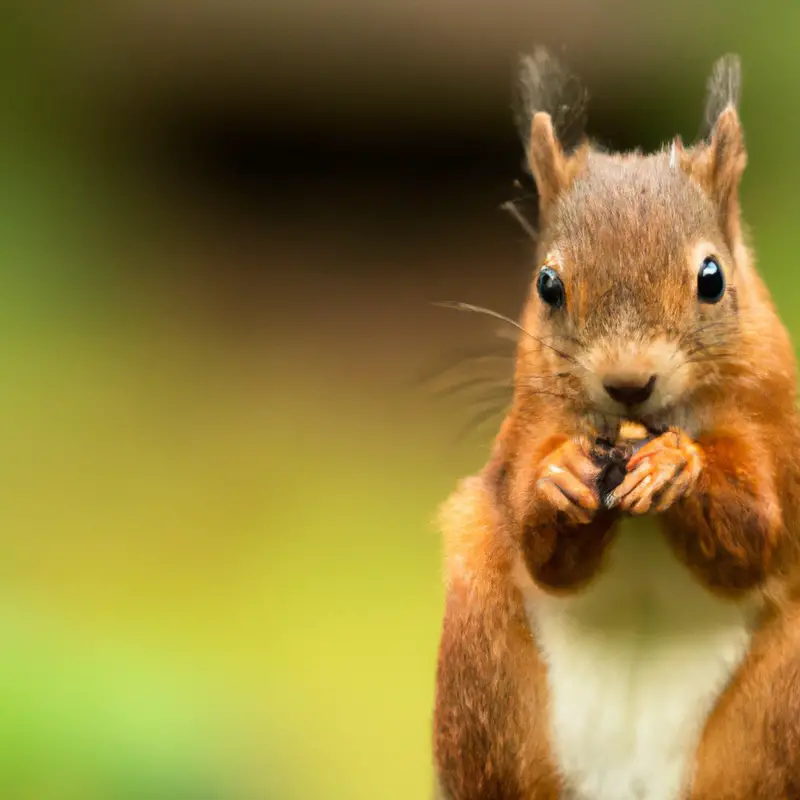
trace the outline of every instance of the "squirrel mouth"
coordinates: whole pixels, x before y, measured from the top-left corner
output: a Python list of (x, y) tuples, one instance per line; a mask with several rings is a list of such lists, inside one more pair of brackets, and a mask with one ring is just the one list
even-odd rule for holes
[(631, 412), (623, 415), (602, 413), (588, 417), (589, 427), (589, 436), (596, 446), (607, 451), (614, 449), (620, 439), (635, 440), (659, 437), (671, 428), (669, 409), (659, 409), (651, 414), (639, 415)]
[(625, 479), (627, 461), (642, 447), (657, 435), (638, 422), (626, 421), (621, 424), (616, 441), (599, 436), (594, 443), (590, 456), (600, 470), (596, 480), (596, 484), (603, 507), (610, 510), (613, 506), (612, 493)]
[(659, 436), (669, 429), (669, 425), (664, 420), (667, 409), (661, 409), (657, 412), (652, 414), (624, 416), (624, 421), (642, 426), (650, 436)]
[(605, 509), (610, 510), (614, 507), (613, 491), (622, 483), (627, 473), (627, 461), (642, 447), (665, 432), (668, 426), (663, 424), (654, 424), (648, 425), (641, 421), (625, 419), (620, 424), (615, 437), (611, 438), (601, 435), (593, 442), (589, 456), (600, 469), (596, 479), (596, 486), (599, 493), (602, 505)]

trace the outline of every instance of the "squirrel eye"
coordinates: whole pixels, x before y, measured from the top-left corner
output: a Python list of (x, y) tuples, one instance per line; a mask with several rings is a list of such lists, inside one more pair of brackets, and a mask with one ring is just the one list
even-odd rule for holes
[(707, 257), (704, 260), (698, 273), (697, 284), (697, 291), (700, 301), (706, 303), (717, 303), (724, 295), (726, 286), (725, 279), (722, 269), (717, 260), (713, 257)]
[(540, 297), (545, 303), (553, 308), (559, 308), (564, 305), (566, 298), (564, 285), (557, 273), (551, 268), (545, 267), (540, 272), (537, 281), (537, 290)]

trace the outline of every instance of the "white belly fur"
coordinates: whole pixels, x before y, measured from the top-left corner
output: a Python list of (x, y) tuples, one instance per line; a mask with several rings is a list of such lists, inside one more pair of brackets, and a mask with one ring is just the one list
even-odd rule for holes
[(706, 717), (748, 649), (753, 609), (717, 599), (697, 584), (671, 552), (652, 519), (640, 518), (623, 521), (605, 572), (589, 587), (573, 597), (556, 597), (526, 590), (527, 614), (549, 670), (550, 722), (554, 751), (567, 787), (568, 800), (678, 800), (691, 778), (694, 754)]

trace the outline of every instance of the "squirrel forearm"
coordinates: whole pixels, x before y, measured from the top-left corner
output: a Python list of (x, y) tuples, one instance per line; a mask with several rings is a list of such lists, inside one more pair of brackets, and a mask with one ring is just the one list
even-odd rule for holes
[[(499, 505), (506, 510), (506, 518), (530, 574), (540, 585), (554, 589), (576, 589), (593, 577), (612, 538), (614, 515), (602, 509), (597, 484), (600, 468), (590, 457), (590, 444), (580, 438), (557, 434), (543, 437), (531, 446), (531, 455), (505, 485), (498, 486), (497, 497)], [(568, 430), (571, 425), (567, 422), (563, 427)]]
[(748, 589), (764, 580), (769, 571), (772, 557), (781, 528), (781, 515), (772, 478), (772, 466), (765, 450), (759, 446), (758, 433), (742, 428), (736, 433), (724, 433), (698, 440), (703, 459), (703, 467), (694, 490), (666, 513), (667, 531), (676, 552), (709, 586), (722, 591), (740, 591)]
[(612, 538), (613, 515), (604, 511), (588, 524), (572, 524), (564, 520), (558, 520), (544, 516), (530, 520), (523, 527), (521, 545), (527, 568), (538, 584), (555, 589), (574, 589), (585, 583), (593, 577), (600, 565), (604, 553)]

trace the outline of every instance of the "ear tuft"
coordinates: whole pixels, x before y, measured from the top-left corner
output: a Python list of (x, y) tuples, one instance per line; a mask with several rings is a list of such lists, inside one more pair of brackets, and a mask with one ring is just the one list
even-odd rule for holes
[(702, 133), (702, 138), (706, 138), (712, 133), (724, 111), (730, 107), (738, 111), (741, 94), (741, 60), (737, 54), (726, 54), (716, 61), (707, 82), (704, 122), (704, 129)]
[(528, 168), (534, 177), (539, 195), (539, 212), (546, 216), (547, 209), (561, 192), (565, 190), (585, 160), (585, 128), (587, 93), (577, 78), (544, 48), (538, 47), (531, 54), (521, 57), (516, 108), (516, 119), (526, 151)]
[(690, 150), (679, 153), (679, 162), (688, 175), (699, 184), (717, 206), (721, 226), (732, 247), (740, 236), (739, 186), (748, 159), (738, 109), (741, 92), (741, 68), (738, 56), (728, 54), (716, 62), (708, 82), (705, 116), (705, 125), (709, 129), (705, 139)]
[(550, 116), (556, 137), (565, 153), (570, 154), (582, 143), (585, 133), (588, 94), (578, 78), (567, 69), (564, 64), (543, 47), (536, 47), (531, 54), (520, 56), (515, 107), (515, 116), (519, 133), (526, 151), (530, 148), (530, 137), (533, 118), (537, 113), (544, 112)]

